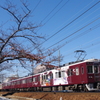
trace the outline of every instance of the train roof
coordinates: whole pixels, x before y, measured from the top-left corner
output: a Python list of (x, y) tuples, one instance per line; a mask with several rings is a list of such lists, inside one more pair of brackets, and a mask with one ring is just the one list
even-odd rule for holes
[(64, 66), (73, 65), (74, 64), (78, 64), (86, 62), (100, 62), (100, 59), (86, 59), (88, 60), (83, 60), (72, 62), (71, 62), (64, 64)]

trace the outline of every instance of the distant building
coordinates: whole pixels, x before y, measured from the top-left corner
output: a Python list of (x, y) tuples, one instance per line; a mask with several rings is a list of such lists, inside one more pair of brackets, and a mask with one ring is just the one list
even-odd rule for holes
[(36, 74), (44, 71), (49, 70), (56, 68), (57, 68), (57, 66), (51, 65), (39, 65), (35, 68), (34, 69), (33, 73)]
[(6, 82), (17, 79), (19, 78), (18, 75), (13, 75), (11, 77), (5, 78), (7, 79), (3, 81)]
[(2, 89), (2, 84), (0, 84), (0, 89)]

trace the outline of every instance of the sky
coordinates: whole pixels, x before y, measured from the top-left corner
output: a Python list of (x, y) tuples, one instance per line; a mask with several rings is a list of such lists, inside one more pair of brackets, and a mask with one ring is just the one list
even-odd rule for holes
[[(63, 55), (64, 57), (62, 62), (59, 62), (62, 64), (67, 63), (72, 61), (76, 61), (79, 55), (74, 51), (81, 50), (85, 51), (86, 54), (85, 59), (91, 59), (95, 58), (96, 59), (100, 59), (100, 1), (98, 0), (27, 0), (28, 2), (29, 7), (32, 11), (32, 16), (30, 20), (35, 24), (38, 25), (40, 24), (43, 25), (36, 30), (35, 30), (38, 34), (42, 34), (42, 35), (46, 36), (47, 41), (42, 41), (42, 48), (43, 46), (46, 50), (49, 49), (53, 49), (53, 48), (58, 46), (62, 46), (60, 49), (56, 51), (53, 55), (58, 55), (59, 57), (59, 53)], [(0, 19), (0, 24), (6, 22), (10, 18), (9, 14), (4, 11), (1, 8), (0, 10), (1, 14)], [(13, 2), (20, 7), (21, 7), (21, 3), (20, 0), (10, 0)], [(1, 0), (3, 1), (0, 1), (0, 4), (5, 4), (5, 0)], [(6, 27), (9, 27), (10, 24), (9, 25), (7, 22)], [(81, 56), (84, 57), (84, 56), (85, 55)]]

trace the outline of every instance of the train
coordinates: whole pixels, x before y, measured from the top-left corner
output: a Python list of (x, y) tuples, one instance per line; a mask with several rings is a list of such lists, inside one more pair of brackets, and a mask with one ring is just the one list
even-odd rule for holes
[(73, 62), (68, 63), (63, 65), (64, 66), (57, 67), (53, 69), (44, 71), (39, 73), (24, 77), (12, 80), (7, 82), (3, 82), (1, 85), (1, 90), (4, 91), (86, 91), (84, 92), (91, 91), (100, 91), (100, 59), (86, 59), (88, 60), (84, 60)]

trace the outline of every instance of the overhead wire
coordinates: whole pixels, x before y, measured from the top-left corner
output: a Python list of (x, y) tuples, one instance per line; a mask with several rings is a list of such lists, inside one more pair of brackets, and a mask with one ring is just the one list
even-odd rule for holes
[[(74, 37), (74, 38), (68, 41), (70, 42), (72, 40), (72, 41), (76, 39), (77, 38), (78, 38), (83, 35), (87, 34), (88, 32), (92, 31), (97, 28), (100, 27), (100, 23), (91, 28), (80, 34), (76, 37)], [(81, 48), (82, 49), (87, 47), (83, 47), (81, 46), (87, 45), (87, 44), (92, 42), (100, 38), (100, 37), (98, 37), (96, 38), (84, 43), (85, 44), (82, 44), (76, 47), (71, 49), (68, 51), (66, 52), (72, 51), (70, 50), (75, 50), (77, 48)], [(66, 55), (64, 56), (68, 56), (72, 54), (74, 52), (72, 52)], [(89, 47), (88, 45), (87, 48)], [(68, 43), (68, 42), (67, 41), (67, 43)], [(96, 43), (95, 44), (96, 46)]]
[(84, 26), (71, 34), (64, 38), (52, 45), (47, 48), (47, 49), (50, 48), (55, 45), (59, 43), (72, 36), (83, 29), (90, 25), (96, 21), (100, 19), (100, 17), (96, 19)]
[(62, 45), (60, 46), (55, 50), (51, 53), (51, 55), (63, 47), (67, 44), (76, 39), (83, 35), (84, 35), (89, 32), (99, 27), (100, 27), (100, 23), (94, 26), (95, 27), (90, 28), (84, 32), (83, 32), (77, 36), (73, 38), (68, 41), (67, 41)]
[[(47, 16), (40, 22), (43, 23), (43, 21), (47, 19), (52, 12), (61, 4), (63, 0), (61, 0), (49, 13), (48, 12)], [(45, 26), (50, 19), (55, 16), (58, 11), (60, 11), (61, 8), (63, 8), (63, 6), (53, 14), (52, 17), (51, 17), (42, 25)], [(42, 28), (43, 27), (40, 27), (37, 32)], [(65, 1), (65, 3), (64, 6), (66, 3)], [(68, 0), (68, 1), (69, 1), (70, 0)]]
[(39, 0), (39, 1), (32, 11), (33, 13), (35, 11), (39, 4), (40, 4), (41, 0)]
[(85, 47), (83, 47), (84, 49), (89, 48), (96, 45), (100, 44), (100, 41), (99, 41), (95, 43), (93, 43)]
[(71, 24), (79, 18), (90, 10), (98, 4), (100, 3), (100, 1), (97, 2), (85, 11), (77, 17), (70, 22), (59, 30), (48, 38), (43, 42), (41, 44), (45, 43), (47, 41), (53, 37), (60, 32)]
[[(82, 12), (82, 10), (89, 6), (94, 0), (91, 1), (91, 2), (80, 10), (68, 19), (66, 20), (69, 20), (76, 16), (78, 13)], [(65, 22), (61, 25), (59, 25), (61, 26), (55, 29), (55, 30), (59, 29), (62, 25), (65, 25), (63, 24), (67, 22)], [(52, 32), (51, 31), (51, 33), (52, 33)]]
[[(97, 3), (92, 6), (87, 10), (78, 17), (75, 18), (75, 20), (73, 20), (68, 24), (66, 25), (68, 25), (72, 22), (73, 22), (84, 14), (88, 11), (99, 3), (100, 3), (100, 1), (97, 2)], [(66, 27), (67, 26), (64, 27), (60, 30), (56, 32), (56, 33), (60, 31)], [(80, 29), (77, 31), (83, 30), (81, 29), (85, 28), (85, 26)], [(90, 24), (94, 23), (92, 22), (90, 23), (86, 26), (86, 27)], [(93, 21), (95, 21), (99, 19), (100, 19), (100, 17), (97, 19)], [(65, 44), (61, 46), (62, 48)], [(77, 32), (76, 30), (75, 34)], [(72, 35), (71, 33), (70, 37)], [(74, 33), (73, 32), (73, 34), (74, 34)]]
[(44, 24), (45, 24), (51, 20), (63, 7), (70, 1), (68, 0), (55, 12)]
[[(98, 4), (100, 2), (98, 2), (89, 8), (83, 13), (77, 17), (69, 23), (66, 25), (64, 25), (66, 26), (62, 28), (51, 36), (48, 38), (44, 40), (46, 41), (41, 42), (39, 45), (39, 46), (43, 44), (50, 39), (61, 31), (66, 27), (70, 25), (72, 23), (77, 19), (87, 12), (88, 11)], [(85, 8), (93, 2), (95, 0), (92, 0), (92, 2), (88, 4), (88, 5), (83, 8), (84, 9)], [(34, 50), (39, 47), (37, 46), (32, 50)], [(78, 12), (79, 13), (81, 10)]]
[(34, 50), (41, 45), (50, 39), (61, 31), (68, 26), (79, 18), (83, 15), (94, 7), (99, 3), (100, 3), (100, 1), (97, 2), (86, 10), (81, 14), (69, 23), (59, 30), (50, 37), (45, 40), (45, 41), (41, 43), (32, 50)]
[(63, 0), (61, 0), (49, 13), (47, 15), (41, 22), (41, 23), (45, 20), (46, 20), (49, 15), (60, 5)]
[[(89, 45), (85, 47), (80, 47), (82, 48), (81, 49), (85, 48), (83, 49), (88, 49), (93, 46), (100, 44), (100, 40), (99, 42), (96, 42)], [(86, 43), (81, 45), (82, 46), (87, 45), (87, 43), (89, 43), (96, 40), (100, 38), (100, 37), (98, 37), (88, 42), (86, 42)], [(72, 54), (74, 53), (72, 52), (70, 53), (64, 56), (66, 56), (66, 57), (71, 55)], [(79, 48), (80, 46), (80, 45), (78, 46)], [(72, 49), (73, 50), (76, 48)]]

